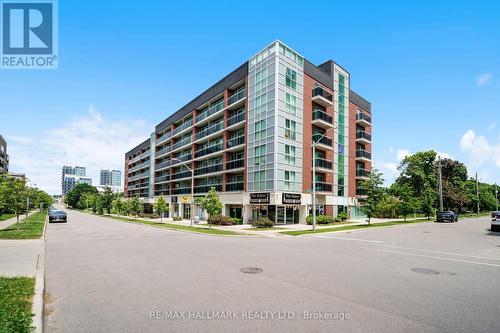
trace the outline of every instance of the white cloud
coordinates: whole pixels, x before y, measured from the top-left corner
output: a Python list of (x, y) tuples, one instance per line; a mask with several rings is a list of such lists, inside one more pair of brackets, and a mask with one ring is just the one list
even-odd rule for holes
[(470, 163), (476, 167), (481, 166), (489, 162), (493, 162), (500, 169), (500, 142), (496, 144), (490, 144), (487, 139), (483, 136), (477, 136), (474, 130), (470, 129), (462, 137), (460, 141), (460, 146), (461, 150), (465, 152), (469, 155)]
[(411, 155), (410, 151), (407, 149), (398, 149), (396, 155), (396, 157), (398, 161), (402, 161), (405, 157)]
[(16, 142), (14, 143), (25, 144), (30, 144), (32, 143), (32, 139), (28, 137), (12, 135), (6, 135), (6, 139), (7, 139), (9, 143)]
[(391, 145), (391, 147), (389, 147), (389, 153), (392, 154), (394, 153), (394, 149)]
[(443, 152), (436, 151), (437, 157), (441, 157), (441, 159), (454, 159), (453, 156), (447, 153)]
[(496, 126), (496, 122), (494, 121), (488, 126), (488, 130), (489, 132), (493, 130)]
[(104, 118), (94, 107), (90, 106), (87, 114), (56, 128), (41, 133), (40, 137), (27, 138), (30, 140), (13, 140), (9, 146), (10, 164), (9, 169), (14, 172), (25, 172), (28, 178), (39, 187), (51, 193), (61, 193), (61, 166), (66, 165), (78, 165), (87, 167), (87, 176), (93, 178), (93, 183), (97, 185), (99, 168), (124, 170), (124, 154), (149, 136), (151, 127), (142, 120), (113, 120)]
[(476, 79), (476, 84), (479, 86), (483, 86), (490, 82), (493, 78), (493, 75), (489, 73), (483, 73), (485, 74), (480, 74)]

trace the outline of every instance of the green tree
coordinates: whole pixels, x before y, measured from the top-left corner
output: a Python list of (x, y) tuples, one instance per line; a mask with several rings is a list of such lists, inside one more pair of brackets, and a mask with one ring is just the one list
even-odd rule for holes
[(19, 218), (22, 213), (26, 208), (27, 189), (25, 180), (17, 179), (13, 177), (6, 177), (3, 181), (4, 183), (2, 187), (2, 200), (8, 208), (11, 211), (15, 214), (17, 219), (16, 224), (16, 228), (19, 229)]
[(389, 218), (396, 217), (398, 210), (399, 201), (398, 198), (390, 194), (386, 193), (384, 193), (381, 199), (377, 204), (377, 206), (375, 216), (380, 217), (384, 217)]
[(113, 200), (115, 196), (112, 191), (110, 187), (106, 187), (103, 193), (100, 194), (101, 196), (102, 203), (103, 209), (107, 214), (110, 214), (111, 213), (112, 205)]
[(391, 187), (398, 198), (398, 213), (404, 217), (404, 221), (406, 222), (407, 216), (415, 212), (418, 208), (418, 200), (414, 197), (410, 186), (407, 184), (397, 185), (399, 184), (392, 184), (395, 186)]
[(383, 182), (382, 174), (377, 169), (373, 169), (368, 178), (362, 182), (360, 188), (364, 191), (365, 197), (361, 199), (361, 208), (362, 212), (366, 214), (368, 218), (368, 224), (372, 223), (371, 222), (371, 218), (374, 217), (377, 211), (377, 205), (382, 198), (384, 194), (384, 190), (382, 186)]
[(112, 209), (113, 213), (118, 214), (116, 215), (121, 215), (125, 209), (125, 205), (121, 197), (116, 197), (112, 202)]
[(78, 204), (82, 195), (85, 193), (97, 194), (97, 189), (94, 187), (88, 184), (84, 183), (80, 183), (75, 186), (72, 190), (67, 193), (64, 200), (66, 204), (73, 208), (78, 208)]
[(200, 207), (206, 211), (210, 217), (217, 215), (220, 215), (223, 207), (223, 204), (218, 195), (215, 189), (215, 187), (211, 187), (211, 188), (208, 193), (204, 197), (199, 200)]
[[(446, 158), (441, 160), (441, 170), (443, 189), (443, 208), (446, 210), (460, 211), (470, 203), (471, 199), (468, 195), (466, 187), (467, 177), (467, 168), (462, 162)], [(436, 172), (438, 172), (438, 166), (436, 161)]]
[(142, 204), (138, 196), (136, 195), (129, 199), (127, 203), (128, 211), (130, 213), (136, 217), (142, 210), (143, 205)]
[(169, 211), (169, 207), (163, 197), (159, 197), (155, 205), (155, 208), (156, 212), (160, 215), (161, 223), (162, 221), (163, 215), (164, 213)]

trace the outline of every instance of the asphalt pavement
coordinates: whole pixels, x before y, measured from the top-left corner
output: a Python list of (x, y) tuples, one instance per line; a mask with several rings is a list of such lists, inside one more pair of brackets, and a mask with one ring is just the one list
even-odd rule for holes
[[(68, 210), (68, 224), (50, 224), (46, 231), (46, 308), (45, 329), (49, 332), (368, 332), (500, 332), (500, 234), (489, 232), (489, 218), (469, 219), (452, 224), (422, 223), (403, 226), (337, 233), (327, 233), (297, 237), (226, 237), (194, 234), (127, 223)], [(248, 274), (241, 271), (245, 266), (263, 269), (260, 273)]]

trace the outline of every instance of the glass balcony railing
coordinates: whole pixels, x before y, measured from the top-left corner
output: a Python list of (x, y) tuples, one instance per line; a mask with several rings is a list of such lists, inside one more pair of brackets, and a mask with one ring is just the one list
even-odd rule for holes
[(164, 182), (169, 180), (169, 175), (162, 175), (164, 176), (159, 176), (155, 177), (155, 182)]
[(128, 169), (128, 172), (133, 172), (144, 168), (149, 167), (150, 164), (148, 160), (147, 162), (142, 163), (134, 166)]
[(190, 194), (191, 192), (191, 187), (184, 187), (182, 188), (174, 188), (171, 190), (171, 194), (173, 195), (186, 194)]
[(221, 151), (223, 148), (223, 143), (219, 143), (202, 149), (195, 152), (195, 158), (201, 157), (209, 154)]
[(173, 180), (178, 179), (191, 177), (191, 171), (187, 171), (189, 170), (185, 171), (174, 173), (171, 175), (171, 179)]
[(172, 135), (175, 135), (192, 126), (192, 119), (190, 120), (185, 122), (176, 128), (172, 131)]
[(359, 196), (366, 196), (366, 190), (358, 188), (356, 190), (356, 195)]
[(241, 112), (227, 119), (227, 125), (228, 127), (244, 121), (245, 119), (245, 113), (243, 112)]
[(364, 139), (368, 141), (371, 141), (371, 135), (368, 133), (364, 131), (357, 131), (356, 134), (356, 139)]
[(332, 185), (328, 183), (322, 182), (320, 182), (316, 181), (315, 183), (316, 187), (316, 191), (321, 192), (332, 192)]
[(224, 106), (223, 99), (215, 104), (206, 109), (196, 117), (196, 122), (199, 122), (216, 113), (220, 111), (224, 108)]
[(244, 183), (242, 182), (236, 182), (232, 183), (226, 183), (225, 190), (226, 191), (243, 191), (244, 187)]
[(235, 147), (241, 145), (245, 143), (245, 137), (243, 136), (239, 136), (228, 140), (226, 144), (226, 148), (230, 148)]
[(333, 101), (333, 99), (332, 94), (329, 93), (324, 90), (323, 88), (319, 87), (315, 87), (312, 92), (312, 96), (314, 97), (319, 96), (324, 98), (331, 102)]
[(242, 89), (236, 92), (228, 98), (228, 105), (231, 105), (244, 98), (245, 96), (245, 88)]
[(156, 140), (157, 143), (164, 141), (168, 139), (172, 136), (172, 132), (170, 131), (168, 132), (163, 134), (159, 137)]
[(223, 167), (223, 165), (221, 164), (215, 164), (217, 165), (212, 165), (198, 168), (194, 170), (195, 175), (200, 175), (218, 172), (222, 171)]
[(173, 158), (171, 161), (171, 165), (173, 165), (181, 163), (180, 161), (184, 162), (188, 161), (192, 159), (192, 154), (184, 154), (186, 155), (176, 156), (174, 160)]
[(189, 137), (177, 142), (172, 146), (172, 150), (175, 150), (191, 143), (191, 137)]
[(225, 122), (221, 121), (195, 134), (195, 140), (198, 140), (216, 132), (221, 131), (224, 127), (224, 123)]
[(314, 134), (313, 137), (313, 142), (317, 142), (324, 145), (332, 147), (333, 145), (333, 141), (325, 136), (324, 135), (321, 139), (321, 134)]
[(156, 168), (157, 170), (162, 168), (170, 166), (170, 160), (166, 160), (166, 161), (161, 162), (157, 164), (156, 163)]
[(356, 176), (359, 177), (369, 177), (370, 173), (370, 171), (365, 169), (357, 169), (356, 172)]
[(169, 146), (167, 146), (161, 149), (156, 152), (156, 157), (169, 153), (171, 151), (171, 147)]
[(315, 161), (315, 165), (317, 168), (330, 169), (331, 171), (333, 163), (332, 162), (325, 159), (320, 158), (316, 158)]
[(365, 150), (357, 150), (356, 153), (356, 157), (359, 158), (363, 158), (371, 160), (371, 153)]
[(226, 162), (226, 170), (241, 168), (245, 167), (244, 166), (244, 159), (238, 159), (234, 160), (230, 160)]
[(313, 120), (322, 120), (330, 124), (333, 124), (333, 117), (320, 110), (317, 109), (313, 111)]
[(208, 193), (213, 186), (217, 192), (221, 192), (222, 190), (222, 184), (212, 184), (214, 185), (210, 185), (196, 186), (194, 188), (194, 192), (197, 193)]
[(356, 121), (366, 121), (366, 122), (371, 124), (371, 116), (368, 115), (364, 113), (360, 112), (359, 111), (356, 115)]

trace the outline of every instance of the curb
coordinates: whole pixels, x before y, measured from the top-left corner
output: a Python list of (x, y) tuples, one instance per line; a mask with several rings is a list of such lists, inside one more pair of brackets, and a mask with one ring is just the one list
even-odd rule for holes
[(44, 300), (45, 278), (44, 280), (45, 270), (45, 231), (47, 227), (47, 221), (48, 217), (46, 217), (44, 229), (41, 239), (42, 239), (42, 250), (37, 262), (35, 281), (35, 293), (33, 297), (33, 301), (32, 312), (34, 315), (32, 321), (34, 327), (33, 332), (36, 333), (42, 333), (44, 330), (43, 324)]

